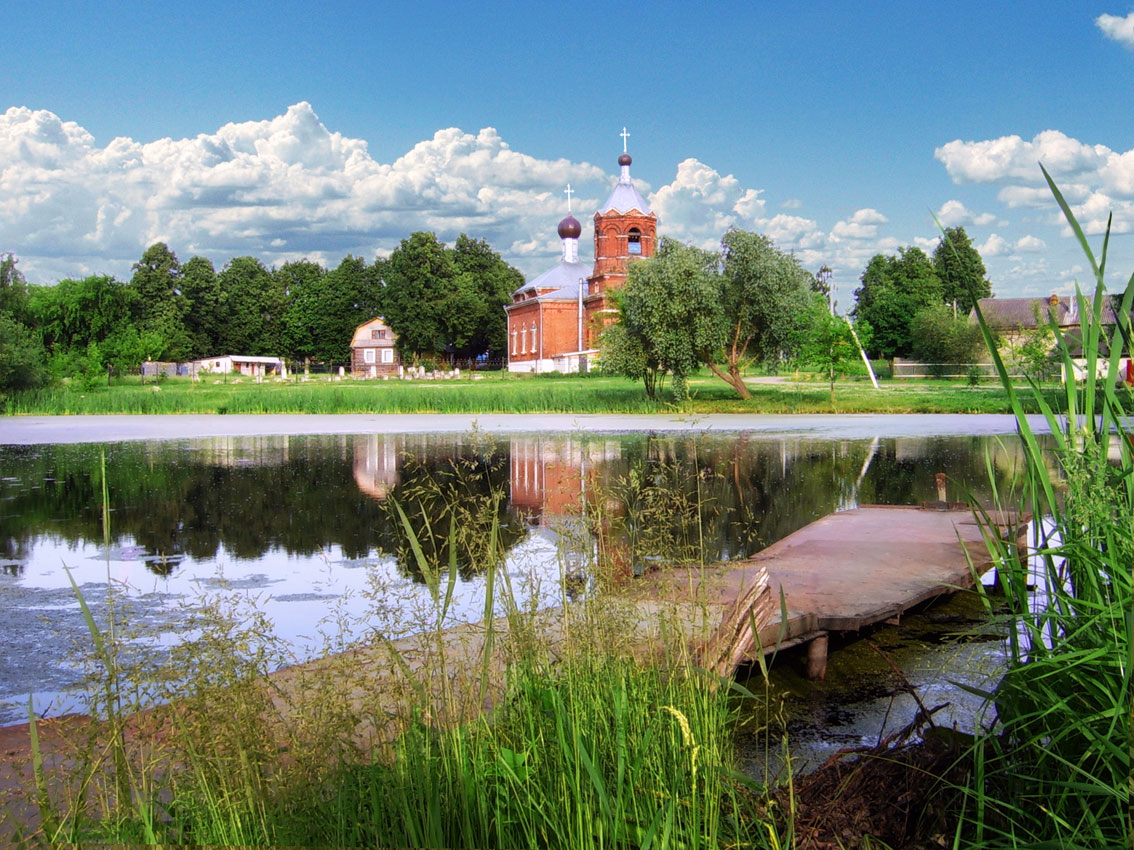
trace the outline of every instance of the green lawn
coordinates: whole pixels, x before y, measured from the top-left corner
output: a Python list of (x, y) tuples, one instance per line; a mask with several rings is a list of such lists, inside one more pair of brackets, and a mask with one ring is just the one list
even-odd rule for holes
[(138, 378), (117, 379), (112, 386), (82, 390), (61, 386), (10, 396), (2, 402), (8, 415), (172, 413), (653, 413), (673, 411), (693, 413), (1010, 413), (1006, 394), (999, 386), (968, 387), (963, 380), (886, 381), (875, 391), (865, 379), (837, 382), (832, 406), (826, 383), (785, 379), (784, 383), (752, 383), (753, 398), (742, 401), (722, 382), (706, 372), (690, 379), (691, 400), (676, 405), (666, 386), (657, 402), (648, 401), (640, 383), (608, 376), (516, 375), (503, 372), (487, 372), (445, 381), (330, 380), (325, 376), (258, 383), (249, 379), (222, 381), (217, 378), (196, 383), (185, 377), (142, 384)]

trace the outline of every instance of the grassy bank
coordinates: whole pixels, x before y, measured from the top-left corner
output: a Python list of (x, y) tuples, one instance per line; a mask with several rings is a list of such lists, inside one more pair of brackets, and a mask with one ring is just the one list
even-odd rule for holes
[[(691, 399), (677, 407), (664, 397), (655, 403), (647, 399), (640, 384), (626, 379), (602, 376), (518, 376), (500, 372), (444, 381), (384, 381), (314, 378), (309, 381), (200, 381), (177, 378), (142, 385), (139, 379), (120, 379), (111, 386), (88, 390), (55, 387), (11, 396), (5, 402), (4, 411), (11, 415), (285, 413), (299, 414), (376, 413), (655, 413), (675, 410), (691, 413), (1010, 413), (1013, 408), (1003, 387), (988, 385), (970, 387), (961, 381), (928, 380), (883, 383), (877, 391), (866, 380), (837, 383), (833, 406), (825, 383), (786, 379), (779, 383), (753, 383), (753, 398), (742, 401), (718, 379), (703, 374), (690, 379)], [(1060, 406), (1062, 395), (1055, 387), (1042, 394), (1050, 405)], [(1029, 412), (1040, 412), (1040, 402), (1026, 399), (1022, 403)]]

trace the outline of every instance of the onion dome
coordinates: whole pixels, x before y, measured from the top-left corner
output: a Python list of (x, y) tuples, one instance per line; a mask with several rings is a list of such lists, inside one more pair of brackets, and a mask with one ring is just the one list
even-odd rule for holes
[(624, 153), (618, 157), (618, 164), (621, 166), (628, 166), (632, 164), (632, 158), (628, 153)]
[(578, 239), (582, 231), (582, 227), (579, 221), (574, 218), (570, 213), (568, 216), (561, 221), (558, 226), (558, 234), (561, 239)]

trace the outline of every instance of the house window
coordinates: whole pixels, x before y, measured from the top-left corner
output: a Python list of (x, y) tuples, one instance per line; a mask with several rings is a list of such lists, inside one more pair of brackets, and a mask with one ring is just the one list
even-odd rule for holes
[(383, 348), (381, 351), (381, 362), (384, 364), (393, 364), (393, 348)]
[(364, 363), (371, 364), (376, 363), (375, 354), (375, 349), (371, 348), (366, 348), (363, 352), (363, 359)]
[(371, 329), (371, 340), (381, 340), (386, 338), (386, 329)]
[(628, 253), (634, 255), (638, 255), (642, 253), (641, 236), (641, 231), (637, 228), (633, 228), (629, 231), (628, 238)]
[(536, 327), (534, 322), (531, 327), (531, 349), (534, 354), (537, 348), (537, 342)]

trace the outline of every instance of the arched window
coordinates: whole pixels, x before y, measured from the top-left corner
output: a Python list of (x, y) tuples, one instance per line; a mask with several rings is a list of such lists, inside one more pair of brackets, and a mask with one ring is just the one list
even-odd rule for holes
[(527, 354), (527, 330), (526, 326), (521, 326), (521, 354)]
[(518, 334), (514, 327), (511, 334), (512, 338), (511, 354), (514, 356), (517, 354), (517, 350)]
[(642, 252), (641, 235), (641, 231), (635, 227), (630, 230), (628, 234), (628, 253), (632, 255), (640, 255)]

